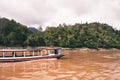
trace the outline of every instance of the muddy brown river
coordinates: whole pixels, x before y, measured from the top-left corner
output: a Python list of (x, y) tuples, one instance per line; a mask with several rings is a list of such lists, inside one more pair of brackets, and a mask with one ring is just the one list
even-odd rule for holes
[(21, 62), (16, 62), (0, 63), (0, 80), (120, 80), (120, 51), (118, 50), (105, 50), (101, 51), (91, 50), (64, 50), (65, 55), (62, 59), (56, 60), (57, 59), (41, 60), (37, 60)]

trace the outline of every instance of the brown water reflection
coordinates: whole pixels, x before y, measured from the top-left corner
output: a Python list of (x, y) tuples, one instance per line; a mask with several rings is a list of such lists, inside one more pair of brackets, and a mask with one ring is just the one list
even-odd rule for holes
[(4, 63), (0, 63), (0, 80), (120, 80), (120, 51), (98, 51), (100, 52), (94, 51), (72, 50), (70, 51), (66, 51), (67, 54), (66, 55), (63, 59), (57, 60), (53, 59), (49, 60), (38, 60), (23, 62), (18, 62)]

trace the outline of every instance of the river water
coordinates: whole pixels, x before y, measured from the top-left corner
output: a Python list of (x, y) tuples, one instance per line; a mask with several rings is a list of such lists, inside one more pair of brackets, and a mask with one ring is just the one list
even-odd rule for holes
[(65, 54), (65, 55), (62, 59), (56, 60), (57, 59), (41, 60), (37, 60), (21, 62), (14, 62), (4, 63), (0, 63), (0, 80), (120, 80), (120, 51), (112, 50), (99, 51), (91, 50), (66, 50), (62, 52), (66, 53)]

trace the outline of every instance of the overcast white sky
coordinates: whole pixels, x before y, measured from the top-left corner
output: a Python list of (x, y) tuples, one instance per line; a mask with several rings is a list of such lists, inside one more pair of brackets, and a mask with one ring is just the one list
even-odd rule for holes
[(16, 20), (16, 21), (28, 26), (33, 26), (38, 27), (39, 25), (44, 27), (49, 25), (50, 26), (56, 26), (61, 23), (71, 24), (85, 22), (97, 22), (106, 23), (120, 30), (120, 0), (0, 0), (0, 15), (1, 17), (5, 17), (7, 18)]

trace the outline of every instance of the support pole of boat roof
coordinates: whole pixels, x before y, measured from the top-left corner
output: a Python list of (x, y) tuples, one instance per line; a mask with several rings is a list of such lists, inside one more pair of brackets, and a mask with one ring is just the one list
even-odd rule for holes
[(24, 52), (24, 58), (25, 56), (25, 50)]
[(33, 57), (34, 55), (34, 50), (33, 52)]
[(4, 59), (4, 51), (2, 56), (3, 56)]
[(14, 58), (16, 53), (16, 52), (14, 50), (13, 55)]

